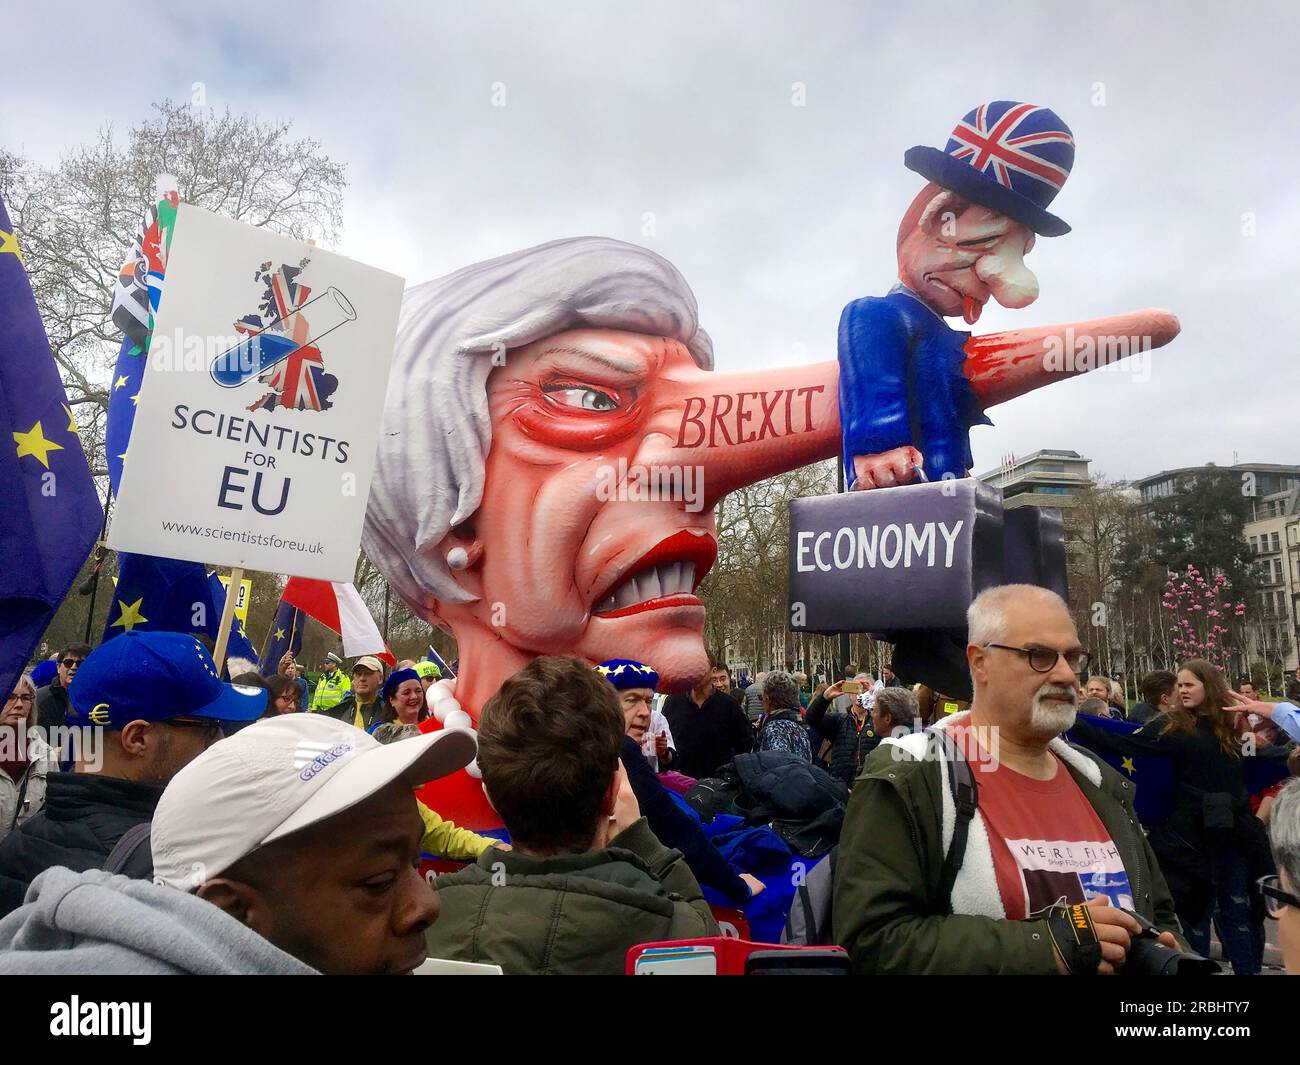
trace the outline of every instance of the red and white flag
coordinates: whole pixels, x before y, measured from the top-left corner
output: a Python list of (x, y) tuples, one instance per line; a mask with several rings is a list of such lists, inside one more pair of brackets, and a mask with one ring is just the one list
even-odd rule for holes
[(375, 655), (392, 666), (396, 664), (396, 658), (389, 649), (358, 592), (352, 583), (335, 583), (314, 579), (290, 577), (282, 594), (282, 601), (300, 610), (342, 636), (345, 657), (351, 658), (366, 655)]

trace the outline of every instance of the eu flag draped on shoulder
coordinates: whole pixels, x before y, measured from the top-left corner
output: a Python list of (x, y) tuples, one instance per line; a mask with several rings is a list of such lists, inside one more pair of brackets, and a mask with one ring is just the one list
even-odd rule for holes
[[(1168, 755), (1160, 753), (1159, 741), (1149, 734), (1139, 735), (1145, 727), (1137, 723), (1079, 713), (1074, 727), (1065, 735), (1068, 740), (1091, 750), (1136, 785), (1134, 807), (1143, 825), (1151, 826), (1162, 821), (1172, 812), (1175, 777), (1172, 762)], [(1285, 751), (1280, 748), (1267, 748), (1242, 760), (1247, 790), (1252, 794), (1262, 791), (1286, 776)]]
[(104, 514), (24, 265), (22, 252), (5, 207), (0, 200), (0, 698), (8, 695), (98, 538)]

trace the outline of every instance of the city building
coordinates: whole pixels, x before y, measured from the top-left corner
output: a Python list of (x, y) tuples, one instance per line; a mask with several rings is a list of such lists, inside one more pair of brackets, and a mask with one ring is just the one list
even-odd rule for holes
[(1256, 562), (1257, 590), (1246, 614), (1248, 659), (1291, 671), (1300, 666), (1300, 465), (1238, 463), (1228, 467), (1202, 466), (1168, 470), (1134, 482), (1145, 504), (1174, 493), (1179, 478), (1192, 478), (1207, 469), (1227, 469), (1242, 476), (1243, 489), (1251, 499), (1252, 515), (1242, 529)]
[(1090, 485), (1089, 460), (1075, 451), (1043, 449), (1022, 458), (1007, 455), (1000, 468), (978, 475), (978, 480), (1002, 490), (1004, 509), (1032, 506), (1068, 509), (1074, 502), (1072, 497)]

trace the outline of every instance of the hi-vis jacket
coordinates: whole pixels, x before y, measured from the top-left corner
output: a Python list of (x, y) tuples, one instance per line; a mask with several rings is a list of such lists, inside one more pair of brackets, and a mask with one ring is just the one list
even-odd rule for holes
[(351, 682), (342, 669), (336, 668), (332, 673), (322, 676), (316, 687), (310, 707), (311, 711), (321, 711), (333, 708), (351, 689)]

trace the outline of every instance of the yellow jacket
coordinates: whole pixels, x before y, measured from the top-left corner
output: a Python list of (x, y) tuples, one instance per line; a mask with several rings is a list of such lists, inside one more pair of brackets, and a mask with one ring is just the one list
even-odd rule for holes
[(473, 861), (497, 841), (476, 834), (441, 818), (438, 814), (417, 800), (418, 809), (425, 828), (421, 846), (426, 853), (458, 861)]
[(333, 708), (351, 689), (351, 681), (341, 668), (336, 668), (332, 674), (322, 675), (314, 692), (310, 707), (311, 711), (321, 711)]

